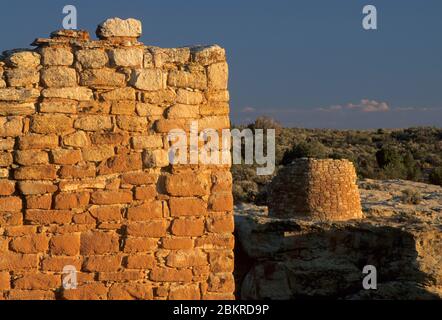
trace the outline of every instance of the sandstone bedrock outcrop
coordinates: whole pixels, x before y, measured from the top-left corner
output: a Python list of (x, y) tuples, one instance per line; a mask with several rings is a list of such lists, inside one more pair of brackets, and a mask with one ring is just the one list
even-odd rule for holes
[[(141, 22), (134, 19), (111, 18), (101, 23), (97, 30), (98, 40), (91, 40), (87, 31), (61, 30), (53, 32), (50, 38), (38, 38), (33, 43), (36, 49), (7, 51), (0, 59), (0, 299), (232, 299), (234, 290), (233, 267), (233, 220), (232, 179), (228, 165), (169, 165), (167, 131), (176, 128), (189, 128), (188, 124), (195, 119), (201, 123), (198, 129), (211, 128), (220, 130), (229, 126), (228, 68), (224, 49), (216, 45), (167, 49), (144, 45), (137, 40), (142, 30)], [(62, 289), (62, 270), (67, 264), (76, 267), (78, 286), (75, 290)]]
[[(442, 187), (406, 181), (384, 181), (366, 180), (359, 183), (364, 219), (356, 219), (344, 221), (336, 221), (290, 217), (277, 217), (270, 215), (266, 207), (258, 207), (250, 205), (240, 205), (235, 208), (235, 219), (237, 239), (235, 266), (235, 278), (237, 282), (238, 297), (244, 299), (390, 299), (442, 299)], [(361, 284), (365, 276), (362, 272), (365, 265), (375, 266), (377, 270), (377, 290), (365, 290)], [(418, 204), (403, 203), (402, 195), (405, 190), (413, 190), (422, 194), (422, 201)]]

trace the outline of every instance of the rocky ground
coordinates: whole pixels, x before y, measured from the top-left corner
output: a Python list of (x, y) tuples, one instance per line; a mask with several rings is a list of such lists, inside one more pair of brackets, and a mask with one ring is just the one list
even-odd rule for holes
[[(237, 297), (244, 299), (286, 299), (309, 298), (361, 299), (442, 299), (442, 187), (400, 180), (379, 181), (375, 180), (365, 180), (358, 182), (365, 219), (334, 223), (323, 221), (311, 221), (299, 219), (279, 219), (268, 216), (267, 208), (244, 204), (236, 206), (235, 212), (237, 240), (236, 258)], [(374, 265), (377, 270), (377, 290), (365, 290), (362, 286), (362, 280), (366, 275), (361, 272), (365, 265)]]

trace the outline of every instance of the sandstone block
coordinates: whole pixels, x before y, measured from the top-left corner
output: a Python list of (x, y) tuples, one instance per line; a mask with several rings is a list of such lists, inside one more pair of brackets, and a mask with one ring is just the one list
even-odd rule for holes
[(191, 50), (192, 56), (192, 60), (203, 65), (207, 65), (218, 62), (223, 61), (225, 61), (226, 57), (225, 54), (225, 50), (217, 45), (212, 45), (210, 46), (205, 46), (193, 47)]
[(10, 243), (10, 247), (12, 251), (19, 253), (27, 253), (25, 254), (34, 253), (45, 252), (48, 248), (48, 242), (49, 240), (47, 236), (43, 234), (37, 234), (35, 235), (27, 236), (14, 238)]
[(68, 146), (77, 147), (84, 147), (89, 145), (90, 144), (89, 139), (87, 135), (84, 131), (78, 131), (74, 133), (63, 137), (63, 141), (64, 145)]
[(38, 53), (30, 51), (16, 51), (18, 52), (14, 52), (7, 57), (6, 60), (7, 65), (14, 67), (33, 68), (37, 67), (40, 63), (40, 56)]
[(39, 104), (39, 111), (42, 113), (60, 113), (75, 114), (77, 111), (77, 107), (78, 103), (73, 101), (50, 101), (48, 102), (43, 102)]
[(162, 70), (158, 69), (136, 69), (132, 74), (130, 82), (131, 85), (138, 89), (150, 91), (160, 90), (165, 88), (165, 77)]
[(42, 261), (42, 270), (45, 271), (52, 271), (59, 272), (67, 265), (72, 265), (78, 270), (82, 269), (81, 268), (82, 258), (78, 257), (53, 256), (51, 257), (45, 257)]
[(105, 162), (101, 163), (98, 169), (99, 174), (106, 174), (119, 173), (131, 171), (135, 171), (141, 169), (142, 167), (141, 154), (137, 153), (126, 155), (127, 154), (118, 155), (109, 159)]
[(155, 239), (145, 238), (133, 237), (129, 237), (125, 239), (124, 244), (124, 252), (129, 253), (147, 252), (148, 251), (155, 250), (157, 247), (157, 240)]
[(153, 218), (161, 218), (163, 215), (163, 209), (161, 201), (152, 201), (155, 198), (150, 198), (151, 201), (145, 203), (139, 206), (135, 207), (128, 208), (127, 215), (127, 219), (131, 221), (147, 221)]
[(177, 104), (172, 106), (166, 110), (166, 115), (168, 119), (173, 119), (192, 118), (198, 118), (199, 114), (199, 106), (193, 105)]
[(132, 192), (128, 191), (97, 191), (92, 193), (91, 198), (91, 202), (94, 204), (104, 205), (111, 204), (121, 204), (128, 203), (132, 202)]
[(69, 117), (65, 115), (59, 114), (49, 114), (47, 115), (36, 115), (32, 117), (31, 126), (31, 130), (36, 133), (48, 134), (55, 133), (59, 134), (69, 132), (73, 130), (73, 120)]
[(76, 53), (76, 58), (83, 68), (87, 69), (91, 68), (94, 69), (103, 68), (108, 62), (108, 57), (105, 51), (101, 49), (84, 49), (82, 50), (78, 50)]
[(101, 283), (95, 282), (93, 283), (89, 283), (83, 284), (79, 286), (74, 290), (63, 290), (62, 295), (63, 299), (68, 300), (107, 300), (107, 294), (108, 290), (106, 286)]
[(21, 135), (23, 128), (23, 123), (21, 117), (0, 117), (0, 136), (7, 137), (13, 137)]
[(164, 106), (172, 104), (175, 100), (176, 98), (176, 94), (174, 90), (169, 89), (165, 89), (163, 90), (153, 91), (143, 92), (142, 95), (142, 101), (146, 103), (154, 104)]
[(43, 194), (45, 195), (35, 195), (27, 196), (26, 199), (26, 208), (29, 209), (44, 209), (48, 210), (51, 209), (52, 203), (52, 195), (48, 194)]
[(93, 131), (108, 130), (112, 129), (112, 121), (110, 117), (109, 116), (95, 115), (90, 115), (86, 116), (80, 117), (74, 122), (74, 127), (78, 129), (80, 129), (88, 131)]
[(2, 259), (0, 259), (0, 271), (8, 271), (12, 270), (16, 271), (23, 270), (28, 270), (32, 269), (36, 270), (38, 265), (38, 256), (33, 254), (27, 254), (7, 253), (2, 255)]
[(72, 219), (72, 215), (71, 211), (67, 210), (45, 210), (34, 209), (25, 211), (25, 219), (28, 223), (40, 225), (59, 224), (65, 224), (70, 223)]
[(104, 88), (121, 87), (125, 86), (126, 78), (124, 74), (117, 72), (113, 69), (107, 68), (100, 69), (88, 69), (82, 72), (80, 76), (80, 83), (82, 86), (86, 86), (94, 88)]
[(142, 48), (117, 48), (109, 51), (110, 60), (114, 66), (125, 67), (141, 67), (143, 64), (143, 58), (144, 54)]
[(18, 145), (20, 149), (24, 150), (31, 149), (50, 149), (58, 147), (59, 142), (58, 140), (58, 136), (54, 135), (40, 135), (34, 134), (36, 135), (28, 135), (20, 137)]
[(83, 270), (91, 272), (111, 272), (118, 271), (121, 265), (121, 260), (122, 260), (121, 256), (118, 255), (114, 256), (89, 256), (85, 261), (83, 265)]
[(112, 103), (111, 112), (111, 114), (120, 115), (133, 115), (135, 112), (135, 102), (131, 101), (117, 101)]
[(129, 116), (117, 116), (117, 124), (120, 129), (135, 132), (140, 132), (147, 131), (149, 127), (148, 126), (148, 122), (147, 118), (143, 117)]
[(149, 284), (137, 283), (124, 283), (120, 284), (116, 283), (117, 284), (113, 284), (109, 290), (109, 299), (114, 300), (149, 300), (153, 298), (152, 288)]
[(125, 267), (129, 269), (152, 269), (155, 265), (155, 259), (153, 255), (129, 255), (126, 259), (125, 263)]
[(13, 162), (13, 158), (11, 153), (7, 153), (1, 152), (0, 155), (0, 167), (6, 167), (10, 166)]
[(172, 267), (179, 268), (183, 268), (199, 266), (203, 266), (208, 264), (208, 259), (206, 254), (199, 250), (179, 250), (170, 253), (166, 259), (166, 265)]
[(131, 138), (132, 143), (132, 147), (135, 149), (146, 149), (150, 148), (155, 149), (162, 148), (163, 146), (163, 139), (161, 135), (144, 135), (142, 136), (135, 136)]
[(169, 299), (172, 300), (199, 300), (201, 297), (200, 289), (198, 285), (196, 284), (190, 284), (192, 285), (187, 285), (175, 286), (170, 289)]
[(65, 234), (63, 235), (58, 235), (54, 236), (50, 239), (49, 246), (50, 253), (53, 255), (68, 256), (74, 256), (79, 254), (80, 250), (80, 238), (79, 234)]
[(52, 193), (58, 190), (58, 189), (57, 185), (56, 185), (51, 182), (39, 182), (25, 181), (21, 181), (19, 182), (18, 183), (18, 187), (21, 193), (27, 195), (43, 194), (48, 193)]
[(0, 150), (12, 150), (14, 149), (15, 141), (14, 139), (10, 138), (0, 138)]
[(60, 193), (55, 196), (55, 209), (64, 209), (83, 208), (87, 206), (89, 202), (90, 196), (90, 194), (86, 192), (80, 192), (78, 193)]
[(77, 84), (77, 77), (76, 70), (72, 68), (55, 66), (53, 67), (49, 67), (42, 70), (41, 75), (42, 82), (44, 86), (49, 87), (54, 87), (58, 88), (65, 87), (75, 87)]
[(34, 100), (39, 97), (40, 93), (41, 92), (37, 89), (31, 88), (4, 88), (0, 89), (0, 101), (15, 102), (26, 102)]
[(125, 144), (128, 142), (129, 138), (128, 134), (124, 132), (96, 132), (91, 135), (91, 139), (93, 144), (109, 144), (114, 145)]
[(166, 235), (168, 226), (168, 222), (164, 220), (151, 220), (146, 222), (135, 222), (127, 224), (127, 233), (129, 236), (140, 237), (148, 237), (157, 238), (162, 237)]
[(223, 62), (222, 63), (218, 63), (210, 65), (207, 69), (208, 83), (208, 88), (212, 89), (213, 90), (225, 90), (227, 89), (228, 77), (228, 67), (227, 63)]
[(83, 255), (92, 255), (101, 254), (114, 253), (119, 251), (119, 239), (117, 234), (113, 233), (104, 232), (96, 231), (91, 231), (93, 232), (82, 233), (81, 238), (80, 253)]
[(59, 66), (68, 66), (73, 64), (73, 55), (69, 49), (63, 48), (47, 47), (43, 47), (40, 52), (42, 57), (42, 65)]
[(6, 180), (2, 179), (1, 181), (0, 179), (0, 195), (3, 196), (7, 196), (13, 194), (15, 191), (15, 182), (13, 181)]
[(35, 113), (35, 104), (33, 103), (4, 103), (0, 102), (0, 116), (10, 116), (29, 115)]
[(177, 93), (176, 102), (180, 104), (194, 105), (198, 105), (202, 103), (204, 99), (204, 97), (202, 93), (197, 91), (191, 91), (183, 89), (181, 89), (181, 88), (177, 90)]
[(139, 187), (135, 188), (135, 199), (140, 200), (151, 200), (155, 198), (157, 194), (157, 189), (155, 185), (148, 185), (150, 186)]
[(51, 158), (53, 163), (58, 164), (68, 165), (71, 164), (75, 164), (81, 161), (82, 161), (82, 155), (80, 150), (58, 149), (56, 149), (51, 151)]
[(139, 116), (156, 117), (162, 116), (164, 111), (163, 108), (160, 107), (156, 105), (145, 103), (137, 103), (136, 108), (137, 113)]
[(0, 290), (9, 290), (10, 288), (10, 276), (9, 272), (0, 272)]
[(57, 170), (55, 166), (51, 165), (34, 165), (36, 166), (21, 167), (16, 169), (14, 173), (14, 178), (18, 180), (52, 180), (56, 179), (57, 175)]
[(201, 196), (205, 195), (209, 193), (210, 185), (208, 177), (204, 176), (204, 175), (192, 172), (186, 172), (184, 173), (176, 174), (166, 177), (166, 189), (169, 194), (173, 196), (182, 196), (186, 197), (195, 196)]
[(171, 215), (176, 217), (181, 216), (199, 216), (207, 214), (207, 206), (206, 202), (198, 198), (183, 198), (171, 197), (169, 201), (170, 213)]
[(122, 219), (121, 209), (120, 206), (96, 206), (98, 207), (93, 207), (89, 209), (89, 211), (94, 218), (99, 222), (120, 222)]
[(7, 82), (9, 86), (16, 87), (24, 87), (33, 85), (39, 83), (40, 78), (40, 74), (38, 69), (19, 68), (10, 69), (5, 72), (5, 77)]
[(225, 192), (221, 193), (213, 193), (209, 198), (209, 206), (212, 211), (219, 211), (217, 212), (226, 211), (232, 211), (233, 209), (233, 197), (231, 192)]
[(61, 279), (59, 275), (44, 274), (38, 273), (28, 273), (13, 281), (14, 290), (15, 289), (40, 290), (45, 290), (54, 289), (60, 286)]
[(136, 96), (135, 91), (135, 89), (130, 87), (126, 87), (124, 88), (118, 88), (102, 93), (101, 96), (105, 101), (126, 100), (135, 100)]
[(104, 145), (98, 145), (96, 146), (86, 147), (82, 149), (82, 156), (84, 160), (89, 161), (102, 161), (107, 159), (113, 156), (114, 154), (114, 149), (112, 146)]
[(197, 72), (193, 73), (186, 71), (177, 70), (173, 70), (169, 72), (167, 84), (174, 87), (183, 88), (187, 88), (203, 90), (207, 89), (207, 80), (206, 75), (202, 72)]
[(93, 95), (92, 90), (88, 88), (84, 87), (73, 87), (69, 88), (49, 88), (42, 90), (43, 97), (48, 98), (59, 98), (75, 100), (80, 101), (88, 101), (92, 99)]
[(145, 150), (145, 152), (143, 152), (143, 161), (144, 165), (148, 168), (161, 167), (165, 167), (169, 166), (170, 162), (169, 161), (169, 155), (166, 149), (156, 149), (154, 150)]
[(193, 240), (189, 238), (185, 237), (177, 237), (173, 238), (163, 238), (162, 241), (162, 248), (172, 250), (192, 249), (193, 247)]
[(97, 36), (101, 38), (122, 37), (132, 37), (136, 38), (140, 36), (142, 31), (142, 26), (140, 21), (132, 18), (123, 20), (119, 18), (111, 18), (101, 23), (98, 27), (97, 32)]
[(49, 160), (48, 153), (44, 151), (28, 150), (19, 150), (15, 152), (15, 162), (21, 165), (29, 165), (44, 164), (48, 164)]
[(150, 274), (150, 276), (151, 280), (155, 281), (164, 282), (190, 282), (192, 278), (192, 273), (190, 269), (182, 269), (180, 270), (172, 268), (157, 267), (152, 270)]
[(199, 218), (195, 219), (191, 219), (185, 218), (187, 219), (177, 219), (173, 220), (172, 224), (171, 231), (173, 235), (182, 236), (200, 236), (204, 234), (204, 219)]

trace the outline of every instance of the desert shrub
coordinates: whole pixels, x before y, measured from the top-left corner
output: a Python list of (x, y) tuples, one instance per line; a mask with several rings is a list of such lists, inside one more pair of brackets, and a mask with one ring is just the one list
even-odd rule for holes
[(429, 179), (432, 184), (442, 185), (442, 167), (438, 167), (438, 168), (433, 169), (431, 173), (430, 174)]
[(384, 168), (388, 166), (396, 166), (400, 164), (402, 159), (400, 154), (398, 150), (395, 148), (391, 146), (385, 146), (376, 152), (376, 156), (377, 162), (380, 168)]
[(291, 163), (294, 159), (307, 157), (308, 158), (313, 158), (322, 159), (327, 158), (329, 154), (329, 150), (319, 141), (314, 140), (309, 142), (305, 141), (299, 143), (291, 150), (285, 153), (282, 160), (282, 164), (287, 164)]
[(407, 204), (412, 204), (416, 205), (420, 203), (422, 200), (422, 196), (420, 192), (416, 190), (411, 189), (407, 189), (402, 191), (401, 200), (402, 203)]

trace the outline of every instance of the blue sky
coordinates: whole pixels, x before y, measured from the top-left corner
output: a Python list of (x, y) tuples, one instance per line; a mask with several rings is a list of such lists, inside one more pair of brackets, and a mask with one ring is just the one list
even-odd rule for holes
[[(230, 67), (231, 117), (234, 123), (246, 122), (260, 115), (269, 115), (289, 126), (339, 128), (391, 128), (424, 125), (442, 126), (442, 20), (440, 16), (442, 5), (440, 0), (351, 0), (225, 0), (221, 1), (193, 0), (55, 1), (51, 0), (29, 1), (16, 0), (8, 3), (8, 8), (0, 13), (0, 50), (29, 46), (34, 38), (47, 36), (52, 31), (61, 28), (63, 5), (73, 4), (77, 7), (79, 28), (94, 32), (97, 24), (108, 17), (135, 17), (143, 22), (143, 35), (141, 39), (145, 44), (172, 47), (193, 44), (218, 44), (226, 48)], [(366, 31), (361, 28), (362, 9), (365, 4), (374, 4), (378, 11), (378, 31)]]

